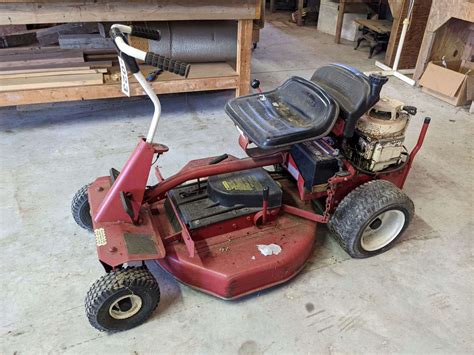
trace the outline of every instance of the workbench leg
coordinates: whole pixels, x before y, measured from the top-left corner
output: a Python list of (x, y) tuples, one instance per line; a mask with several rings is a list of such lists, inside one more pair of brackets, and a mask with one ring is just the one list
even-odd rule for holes
[(237, 53), (236, 70), (239, 77), (239, 82), (238, 87), (236, 91), (236, 96), (240, 96), (248, 94), (250, 90), (251, 62), (252, 35), (253, 27), (253, 20), (239, 20), (238, 23)]
[(344, 16), (345, 10), (346, 1), (344, 0), (340, 0), (338, 15), (336, 27), (335, 42), (337, 44), (341, 43), (340, 42), (341, 35), (343, 23)]
[(298, 5), (297, 12), (298, 10), (297, 25), (299, 26), (303, 26), (304, 22), (303, 20), (303, 16), (304, 0), (298, 0)]

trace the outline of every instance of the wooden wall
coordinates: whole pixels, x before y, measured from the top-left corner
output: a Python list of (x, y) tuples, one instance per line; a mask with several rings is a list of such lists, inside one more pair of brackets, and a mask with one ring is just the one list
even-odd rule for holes
[(470, 36), (474, 37), (474, 24), (457, 18), (451, 18), (436, 31), (436, 37), (433, 43), (429, 57), (428, 56), (429, 61), (441, 60), (442, 56), (447, 60), (453, 60), (466, 59), (470, 56), (465, 54), (466, 49), (469, 45), (469, 40)]
[[(415, 67), (424, 32), (428, 21), (432, 0), (415, 0), (412, 17), (406, 37), (402, 53), (400, 58), (399, 69), (410, 69)], [(387, 48), (385, 59), (385, 64), (392, 67), (395, 57), (403, 23), (408, 11), (409, 0), (394, 0), (389, 2), (394, 19), (392, 29), (392, 33)]]

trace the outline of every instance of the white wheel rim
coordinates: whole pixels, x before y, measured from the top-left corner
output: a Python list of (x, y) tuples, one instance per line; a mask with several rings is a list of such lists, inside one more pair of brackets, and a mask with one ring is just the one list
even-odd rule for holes
[(109, 309), (109, 313), (112, 318), (122, 320), (120, 319), (125, 319), (129, 318), (138, 313), (142, 306), (142, 299), (138, 296), (133, 294), (131, 295), (127, 295), (119, 298), (111, 305)]
[(405, 214), (399, 210), (390, 210), (382, 213), (372, 220), (362, 233), (361, 242), (362, 248), (367, 251), (376, 251), (388, 245), (399, 235), (405, 224)]

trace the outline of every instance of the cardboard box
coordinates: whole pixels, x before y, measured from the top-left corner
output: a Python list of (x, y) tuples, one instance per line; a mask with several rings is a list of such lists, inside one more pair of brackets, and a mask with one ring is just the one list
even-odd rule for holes
[(458, 61), (450, 61), (446, 62), (446, 67), (439, 61), (430, 62), (427, 67), (419, 82), (423, 87), (423, 91), (455, 106), (462, 106), (473, 100), (474, 92), (474, 63), (466, 61), (456, 60)]

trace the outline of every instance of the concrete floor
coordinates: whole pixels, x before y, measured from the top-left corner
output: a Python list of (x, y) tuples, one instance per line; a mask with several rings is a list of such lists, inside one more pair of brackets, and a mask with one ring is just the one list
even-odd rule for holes
[[(403, 239), (388, 253), (366, 260), (351, 260), (328, 235), (324, 227), (319, 229), (317, 246), (309, 263), (300, 275), (286, 284), (236, 302), (225, 302), (183, 286), (156, 269), (163, 295), (162, 301), (151, 319), (141, 327), (119, 334), (101, 333), (90, 327), (84, 315), (83, 298), (89, 287), (103, 272), (97, 261), (93, 238), (76, 226), (70, 215), (70, 201), (76, 190), (113, 166), (120, 168), (135, 145), (137, 136), (144, 133), (152, 113), (152, 105), (145, 99), (118, 99), (113, 101), (60, 104), (50, 108), (18, 111), (14, 108), (0, 108), (0, 229), (2, 254), (0, 273), (0, 354), (43, 353), (96, 353), (133, 354), (156, 353), (243, 354), (280, 353), (473, 353), (473, 314), (473, 121), (465, 109), (452, 107), (392, 78), (382, 92), (419, 107), (419, 114), (411, 121), (406, 144), (413, 147), (424, 115), (434, 118), (425, 145), (416, 160), (405, 190), (416, 204), (416, 217)], [(224, 152), (242, 156), (233, 125), (222, 109), (232, 92), (215, 92), (162, 97), (164, 111), (157, 138), (172, 150), (159, 161), (165, 174), (171, 174), (188, 160)], [(297, 75), (307, 78), (320, 66), (331, 62), (347, 63), (363, 70), (374, 69), (365, 50), (354, 51), (351, 44), (335, 45), (332, 38), (308, 27), (298, 28), (276, 16), (262, 32), (262, 38), (253, 60), (253, 72), (265, 89), (272, 88), (290, 76)]]

